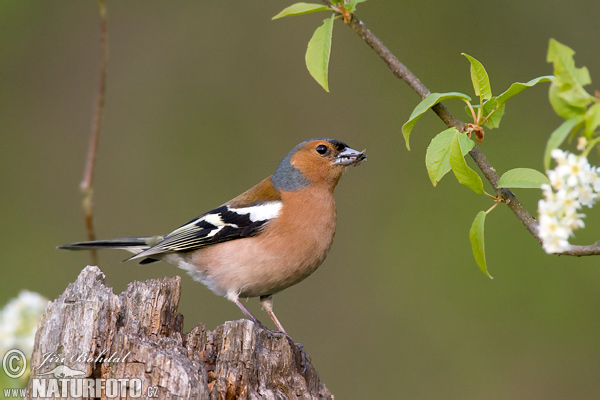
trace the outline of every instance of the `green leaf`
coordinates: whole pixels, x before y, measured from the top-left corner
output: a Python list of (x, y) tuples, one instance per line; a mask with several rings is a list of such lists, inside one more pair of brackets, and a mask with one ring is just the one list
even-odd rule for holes
[[(527, 88), (537, 85), (539, 83), (552, 81), (553, 76), (543, 76), (531, 80), (525, 83), (516, 82), (511, 85), (508, 90), (507, 90), (497, 97), (492, 97), (483, 103), (483, 118), (487, 117), (495, 109), (496, 109), (487, 120), (484, 125), (489, 128), (498, 128), (505, 111), (505, 104), (508, 100), (521, 92)], [(471, 110), (466, 106), (465, 111), (471, 117)], [(478, 113), (480, 106), (473, 106), (474, 110)]]
[(451, 144), (449, 157), (450, 165), (458, 181), (462, 184), (470, 188), (475, 192), (479, 194), (484, 194), (483, 182), (477, 173), (468, 166), (464, 158), (460, 142), (459, 136), (465, 134), (457, 133), (454, 137)]
[(434, 187), (443, 177), (443, 176), (451, 170), (450, 161), (450, 149), (454, 136), (458, 134), (462, 154), (465, 155), (474, 147), (475, 143), (464, 134), (460, 134), (455, 128), (450, 128), (441, 132), (433, 138), (427, 149), (426, 156), (426, 166), (431, 181)]
[(549, 46), (547, 56), (547, 62), (553, 63), (554, 67), (555, 76), (559, 75), (568, 77), (583, 86), (591, 83), (591, 78), (586, 67), (576, 68), (575, 65), (574, 57), (575, 51), (570, 48), (551, 38), (549, 42)]
[(544, 155), (544, 167), (547, 171), (550, 169), (551, 155), (552, 150), (558, 148), (564, 141), (567, 137), (583, 120), (583, 116), (579, 115), (581, 116), (576, 116), (563, 122), (551, 135), (547, 143)]
[(546, 82), (550, 82), (555, 78), (552, 76), (542, 76), (531, 80), (525, 83), (516, 82), (511, 85), (508, 90), (507, 90), (497, 97), (498, 104), (504, 104), (508, 100), (521, 92), (526, 89), (534, 86), (539, 83)]
[(330, 9), (326, 6), (321, 4), (306, 3), (300, 2), (292, 5), (282, 10), (279, 14), (275, 15), (272, 19), (273, 20), (289, 16), (301, 15), (321, 11), (326, 11)]
[(588, 142), (585, 149), (584, 150), (581, 155), (584, 157), (587, 157), (590, 151), (600, 143), (600, 137), (596, 137)]
[(596, 129), (600, 124), (600, 103), (597, 103), (588, 108), (584, 117), (585, 121), (585, 126), (584, 133), (587, 138), (590, 139), (592, 138)]
[(548, 178), (542, 173), (536, 170), (527, 168), (515, 168), (504, 173), (500, 178), (497, 187), (500, 188), (539, 188), (543, 184), (549, 184)]
[(483, 66), (479, 61), (465, 53), (460, 53), (464, 56), (470, 61), (471, 65), (470, 71), (475, 95), (480, 97), (484, 100), (490, 99), (492, 96), (492, 92), (488, 74)]
[(491, 99), (485, 102), (483, 106), (484, 110), (483, 115), (487, 120), (484, 125), (490, 129), (499, 127), (500, 123), (505, 111), (505, 103), (499, 103), (496, 98), (492, 97)]
[(354, 13), (356, 10), (357, 4), (360, 3), (368, 1), (366, 0), (350, 0), (350, 2), (344, 4), (344, 6), (350, 13)]
[(588, 105), (594, 101), (594, 97), (588, 94), (583, 86), (591, 83), (589, 72), (586, 67), (576, 68), (573, 56), (576, 53), (570, 48), (553, 39), (550, 39), (547, 57), (547, 61), (553, 63), (555, 80), (552, 83), (549, 94), (550, 102), (557, 114), (566, 119), (584, 114)]
[(571, 83), (566, 83), (561, 80), (557, 79), (552, 84), (549, 91), (549, 99), (552, 106), (556, 113), (563, 118), (566, 119), (572, 118), (584, 114), (588, 105), (594, 100), (582, 87), (575, 84), (573, 87)]
[(438, 103), (448, 99), (455, 98), (470, 102), (471, 99), (468, 95), (457, 92), (448, 92), (446, 93), (432, 93), (424, 99), (416, 106), (408, 120), (402, 127), (402, 131), (408, 151), (410, 150), (409, 141), (410, 134), (415, 124), (422, 115), (428, 110)]
[[(488, 117), (488, 118), (484, 125), (490, 129), (499, 127), (500, 123), (505, 111), (505, 104), (498, 105), (498, 101), (496, 97), (493, 97), (483, 103), (483, 118)], [(471, 112), (468, 106), (464, 108), (468, 116), (472, 116)], [(477, 114), (480, 106), (476, 105), (472, 107)]]
[(312, 37), (309, 41), (305, 57), (306, 64), (310, 74), (327, 92), (329, 92), (328, 83), (328, 71), (331, 48), (331, 44), (335, 14), (324, 20), (322, 25), (316, 29)]
[(471, 243), (473, 254), (476, 261), (481, 271), (485, 274), (491, 279), (494, 278), (488, 273), (485, 254), (484, 237), (484, 226), (486, 215), (487, 215), (485, 211), (480, 211), (476, 216), (472, 224), (469, 235)]

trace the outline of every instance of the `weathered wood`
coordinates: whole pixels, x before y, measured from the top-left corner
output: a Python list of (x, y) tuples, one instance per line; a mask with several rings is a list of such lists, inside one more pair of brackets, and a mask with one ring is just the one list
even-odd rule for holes
[[(37, 332), (31, 362), (31, 379), (29, 383), (29, 395), (33, 397), (36, 391), (62, 390), (69, 398), (82, 398), (73, 386), (83, 381), (91, 382), (94, 388), (120, 383), (119, 392), (129, 397), (135, 394), (141, 382), (141, 398), (150, 396), (162, 399), (191, 398), (208, 399), (333, 399), (332, 395), (320, 380), (302, 347), (283, 335), (274, 335), (255, 326), (250, 320), (228, 321), (211, 332), (201, 322), (187, 334), (183, 334), (183, 315), (176, 313), (181, 291), (179, 277), (131, 283), (125, 291), (117, 296), (106, 286), (104, 274), (96, 267), (87, 266), (60, 297), (50, 304), (43, 317)], [(84, 390), (83, 398), (111, 396), (107, 389), (93, 394)], [(140, 379), (135, 381), (117, 381), (124, 378)], [(50, 387), (58, 381), (58, 387)]]

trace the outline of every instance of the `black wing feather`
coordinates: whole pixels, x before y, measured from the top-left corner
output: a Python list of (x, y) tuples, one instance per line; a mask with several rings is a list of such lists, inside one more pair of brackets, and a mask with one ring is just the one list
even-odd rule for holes
[(240, 213), (235, 210), (243, 210), (243, 208), (236, 209), (225, 206), (221, 206), (196, 218), (183, 225), (164, 237), (162, 241), (131, 258), (138, 258), (151, 256), (155, 254), (183, 251), (191, 251), (215, 244), (237, 239), (249, 237), (257, 235), (271, 219), (257, 220), (252, 220), (249, 213)]

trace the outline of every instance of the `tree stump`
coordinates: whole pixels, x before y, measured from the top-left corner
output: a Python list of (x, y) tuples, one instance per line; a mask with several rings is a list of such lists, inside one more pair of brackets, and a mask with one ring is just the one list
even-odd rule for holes
[(28, 396), (57, 395), (72, 398), (115, 398), (154, 397), (160, 399), (192, 398), (203, 399), (333, 399), (300, 345), (296, 344), (287, 336), (273, 335), (256, 326), (250, 320), (228, 321), (211, 332), (201, 322), (188, 333), (183, 333), (183, 316), (177, 312), (180, 295), (180, 277), (158, 279), (132, 283), (117, 297), (105, 283), (105, 277), (98, 267), (88, 266), (57, 300), (50, 303), (38, 327), (31, 362), (31, 374)]

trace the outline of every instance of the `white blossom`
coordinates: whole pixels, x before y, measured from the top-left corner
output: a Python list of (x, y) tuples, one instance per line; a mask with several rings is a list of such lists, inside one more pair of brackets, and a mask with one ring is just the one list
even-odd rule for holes
[(556, 162), (558, 166), (566, 165), (567, 161), (567, 156), (568, 152), (563, 152), (563, 151), (559, 149), (555, 149), (551, 151), (551, 155), (552, 157)]
[(584, 206), (591, 208), (600, 197), (600, 183), (599, 168), (591, 166), (585, 156), (579, 156), (559, 149), (555, 149), (550, 153), (557, 165), (555, 169), (546, 172), (551, 185), (542, 185), (543, 198), (538, 202), (539, 228), (539, 234), (542, 239), (544, 248), (547, 253), (558, 253), (568, 250), (569, 246), (568, 238), (573, 236), (573, 231), (585, 226), (583, 219), (586, 215), (578, 211)]
[(11, 300), (0, 312), (0, 359), (9, 349), (18, 349), (24, 352), (28, 356), (32, 353), (36, 329), (42, 314), (45, 310), (48, 304), (48, 300), (39, 294), (31, 291), (23, 290), (18, 297)]
[(597, 197), (597, 193), (593, 190), (593, 187), (589, 186), (581, 187), (578, 191), (578, 198), (581, 205), (590, 208), (593, 206)]

